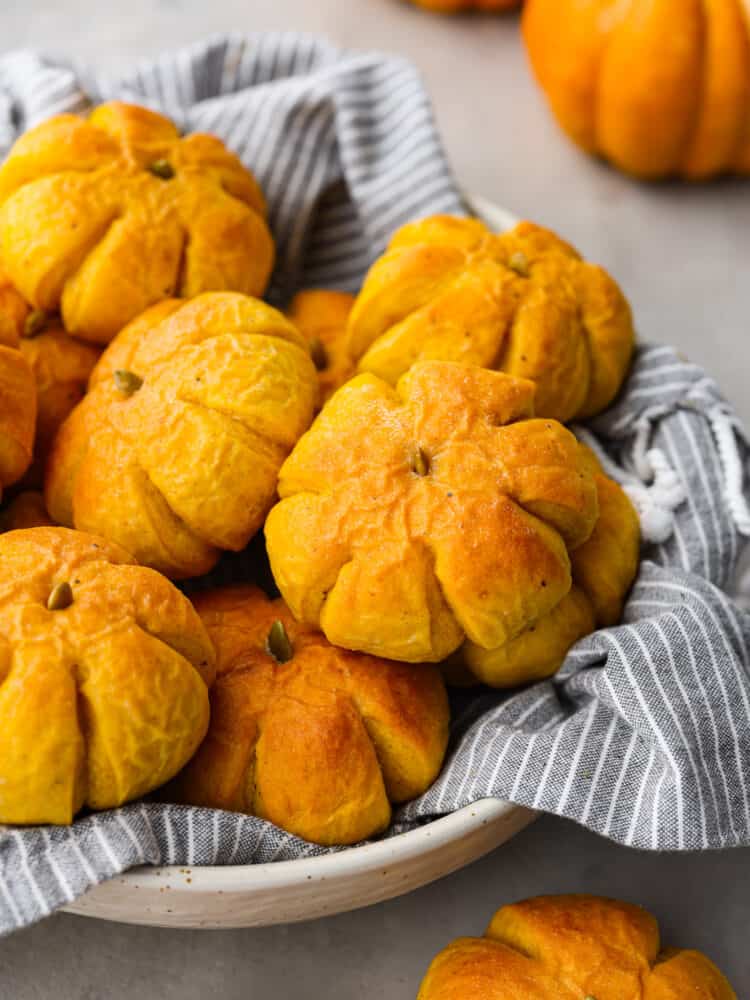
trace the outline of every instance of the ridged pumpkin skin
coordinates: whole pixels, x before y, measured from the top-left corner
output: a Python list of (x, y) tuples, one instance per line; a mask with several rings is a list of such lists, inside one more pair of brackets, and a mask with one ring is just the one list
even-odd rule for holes
[(465, 12), (487, 12), (491, 13), (513, 9), (520, 5), (521, 0), (411, 0), (411, 2), (423, 8), (434, 12), (451, 14)]
[(483, 938), (458, 938), (434, 959), (421, 986), (417, 1000), (594, 1000), (738, 1000), (729, 982), (709, 959), (697, 951), (662, 949), (657, 921), (645, 910), (628, 903), (582, 895), (538, 897), (504, 907), (496, 913)]
[(620, 620), (624, 599), (634, 580), (639, 564), (640, 526), (637, 514), (630, 501), (619, 485), (604, 474), (592, 452), (581, 445), (585, 463), (594, 476), (597, 490), (599, 513), (595, 528), (587, 541), (571, 553), (572, 585), (570, 592), (546, 615), (540, 618), (513, 640), (495, 649), (485, 649), (467, 640), (455, 656), (455, 662), (467, 668), (474, 677), (493, 687), (511, 687), (547, 677), (555, 673), (573, 644), (596, 628), (614, 625)]
[(188, 302), (170, 299), (151, 308), (119, 335), (102, 356), (91, 376), (91, 390), (59, 430), (48, 462), (45, 497), (50, 514), (56, 522), (105, 536), (129, 550), (141, 562), (176, 578), (201, 575), (212, 568), (222, 550), (240, 551), (260, 527), (275, 498), (278, 469), (300, 435), (310, 425), (317, 393), (316, 373), (302, 336), (282, 314), (258, 300), (227, 292), (206, 294)]
[[(200, 594), (194, 603), (216, 648), (218, 676), (211, 693), (211, 722), (207, 737), (196, 755), (165, 793), (178, 801), (258, 815), (309, 841), (329, 845), (354, 843), (382, 831), (390, 823), (391, 802), (402, 802), (423, 793), (437, 776), (447, 746), (449, 713), (443, 681), (435, 668), (387, 662), (331, 646), (320, 633), (298, 624), (281, 600), (271, 601), (254, 586), (237, 586)], [(274, 622), (282, 622), (292, 646), (292, 659), (280, 664), (268, 651), (268, 637)]]
[(523, 33), (533, 69), (560, 125), (585, 150), (605, 157), (624, 171), (649, 180), (675, 175), (696, 180), (724, 173), (750, 174), (750, 10), (744, 0), (528, 0), (524, 7)]
[(583, 543), (593, 530), (598, 512), (595, 483), (574, 437), (556, 421), (533, 419), (533, 384), (478, 367), (442, 362), (426, 362), (415, 365), (395, 389), (373, 375), (359, 375), (334, 394), (282, 467), (279, 480), (280, 503), (270, 512), (265, 529), (271, 568), (282, 595), (299, 621), (321, 629), (334, 644), (405, 662), (439, 661), (454, 651), (466, 637), (489, 650), (507, 642), (556, 605), (571, 588), (569, 550)]
[(371, 268), (349, 319), (349, 350), (360, 371), (370, 372), (393, 384), (414, 362), (434, 359), (470, 363), (532, 380), (537, 386), (535, 413), (564, 421), (591, 416), (607, 407), (617, 393), (627, 373), (635, 341), (630, 308), (618, 286), (603, 269), (583, 261), (574, 249), (551, 232), (526, 221), (505, 234), (495, 235), (479, 220), (440, 215), (407, 225), (395, 233), (385, 254)]
[(17, 297), (14, 293), (8, 293), (0, 272), (0, 499), (4, 488), (17, 482), (24, 474), (30, 465), (33, 453), (37, 408), (37, 400), (34, 376), (28, 364), (19, 351), (18, 322), (14, 311), (18, 304)]
[(46, 509), (43, 496), (40, 492), (31, 490), (18, 493), (0, 512), (0, 532), (32, 528), (37, 527), (53, 526), (54, 524)]
[(273, 265), (274, 245), (265, 220), (265, 203), (257, 181), (214, 135), (195, 134), (182, 138), (170, 120), (145, 108), (114, 102), (96, 108), (87, 119), (68, 114), (54, 117), (26, 133), (15, 144), (0, 171), (0, 253), (13, 284), (35, 308), (60, 312), (68, 333), (104, 345), (148, 306), (171, 296), (192, 297), (209, 290), (231, 290), (253, 295), (263, 294)]
[[(201, 622), (189, 601), (163, 576), (134, 564), (129, 554), (102, 539), (61, 528), (36, 528), (0, 534), (0, 822), (16, 824), (69, 823), (84, 804), (96, 810), (116, 806), (142, 795), (173, 777), (199, 746), (208, 725), (208, 688), (214, 674), (214, 651)], [(68, 600), (59, 599), (62, 584), (69, 584)]]
[(320, 387), (320, 406), (324, 403), (332, 394), (354, 374), (354, 367), (348, 353), (346, 335), (348, 321), (355, 299), (352, 295), (339, 291), (323, 289), (302, 290), (294, 297), (286, 313), (308, 342), (317, 371)]

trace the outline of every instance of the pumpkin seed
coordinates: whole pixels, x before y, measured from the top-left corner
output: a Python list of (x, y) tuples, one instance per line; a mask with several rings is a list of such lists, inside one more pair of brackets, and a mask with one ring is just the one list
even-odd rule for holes
[(175, 175), (175, 170), (169, 161), (165, 159), (158, 159), (149, 164), (146, 169), (155, 176), (161, 179), (166, 180), (172, 179)]
[(329, 361), (328, 355), (325, 347), (321, 340), (316, 337), (311, 340), (310, 345), (310, 354), (315, 367), (319, 371), (323, 371), (328, 367)]
[(51, 611), (63, 610), (69, 607), (73, 602), (73, 593), (69, 582), (64, 581), (59, 583), (54, 587), (49, 596), (47, 602), (47, 609)]
[(425, 450), (421, 447), (419, 447), (414, 456), (412, 468), (416, 475), (423, 477), (427, 476), (430, 471), (431, 465), (429, 456)]
[(40, 309), (37, 309), (30, 312), (26, 318), (24, 325), (23, 336), (26, 338), (32, 338), (42, 333), (46, 326), (48, 318), (46, 312)]
[(113, 376), (115, 384), (118, 390), (127, 396), (131, 396), (141, 388), (143, 384), (143, 379), (135, 373), (124, 370), (116, 370)]
[(529, 277), (530, 271), (530, 265), (527, 256), (522, 252), (518, 251), (513, 253), (508, 259), (507, 266), (522, 277)]
[(294, 649), (287, 633), (284, 625), (280, 620), (276, 620), (272, 625), (267, 638), (265, 648), (267, 653), (275, 659), (277, 663), (282, 664), (291, 660), (294, 654)]

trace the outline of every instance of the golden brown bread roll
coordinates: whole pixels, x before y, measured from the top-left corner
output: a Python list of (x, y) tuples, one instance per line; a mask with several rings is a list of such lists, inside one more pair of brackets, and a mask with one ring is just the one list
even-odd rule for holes
[(24, 134), (14, 145), (0, 171), (0, 253), (11, 281), (33, 308), (61, 313), (65, 328), (73, 336), (104, 344), (151, 304), (173, 296), (189, 298), (206, 291), (229, 290), (260, 296), (264, 291), (273, 265), (274, 245), (265, 220), (265, 203), (258, 184), (236, 156), (215, 136), (194, 133), (183, 138), (169, 119), (143, 107), (115, 102), (100, 105), (86, 118), (70, 114), (55, 116)]
[(46, 464), (55, 435), (69, 414), (84, 396), (89, 377), (101, 353), (95, 346), (70, 337), (56, 319), (45, 322), (40, 320), (40, 329), (22, 336), (19, 349), (32, 371), (36, 383), (38, 407), (33, 462), (24, 479), (24, 486), (39, 488), (43, 487)]
[(23, 487), (35, 490), (43, 485), (46, 460), (53, 439), (59, 427), (84, 394), (89, 376), (101, 352), (94, 346), (74, 339), (66, 333), (58, 317), (31, 308), (11, 283), (4, 268), (0, 265), (0, 344), (18, 346), (33, 375), (36, 386), (37, 411), (33, 463), (24, 476)]
[(27, 470), (32, 460), (37, 410), (37, 395), (33, 373), (18, 349), (19, 341), (18, 331), (20, 316), (16, 314), (15, 309), (19, 302), (17, 295), (8, 291), (0, 270), (0, 499), (4, 488), (17, 482)]
[(298, 619), (321, 630), (337, 645), (407, 662), (438, 661), (452, 653), (467, 637), (486, 650), (503, 645), (556, 606), (571, 587), (570, 551), (585, 542), (594, 528), (598, 512), (595, 480), (573, 435), (555, 420), (533, 418), (533, 383), (472, 366), (443, 362), (424, 362), (414, 366), (395, 389), (372, 375), (359, 375), (335, 393), (281, 468), (278, 491), (282, 501), (269, 514), (265, 529), (271, 568), (281, 593)]
[[(510, 687), (547, 677), (556, 672), (573, 644), (596, 628), (614, 625), (620, 620), (624, 600), (635, 578), (639, 564), (640, 526), (637, 514), (627, 496), (615, 481), (604, 475), (595, 456), (588, 448), (581, 446), (585, 462), (595, 478), (598, 500), (599, 514), (594, 530), (586, 542), (571, 553), (572, 587), (568, 594), (547, 614), (541, 617), (510, 641), (494, 649), (485, 649), (468, 639), (453, 657), (448, 669), (448, 679), (455, 667), (467, 668), (471, 676), (493, 687)], [(467, 680), (459, 676), (459, 683)]]
[(495, 915), (483, 938), (459, 938), (434, 959), (420, 988), (417, 1000), (636, 1000), (738, 1000), (729, 982), (709, 959), (699, 952), (661, 948), (657, 921), (644, 910), (631, 904), (588, 896), (548, 896), (527, 900), (501, 908)]
[(374, 835), (389, 825), (392, 804), (420, 795), (438, 775), (447, 743), (449, 711), (442, 679), (435, 668), (389, 662), (332, 647), (321, 634), (298, 624), (281, 600), (270, 601), (258, 588), (247, 585), (210, 591), (195, 597), (195, 604), (217, 651), (218, 676), (211, 693), (211, 726), (202, 747), (165, 794), (180, 801), (258, 815), (307, 840), (323, 844), (349, 844)]
[(260, 527), (275, 497), (278, 469), (312, 418), (317, 391), (316, 374), (303, 337), (282, 314), (256, 299), (229, 292), (207, 293), (189, 301), (168, 300), (153, 307), (122, 331), (102, 356), (91, 377), (91, 390), (67, 419), (56, 438), (48, 463), (45, 498), (54, 521), (105, 536), (129, 550), (139, 561), (175, 578), (202, 575), (214, 565), (222, 550), (240, 551)]
[(320, 406), (324, 403), (334, 392), (352, 376), (354, 367), (348, 352), (346, 340), (347, 322), (355, 300), (354, 296), (339, 291), (323, 289), (302, 290), (294, 297), (286, 313), (310, 344), (311, 354), (317, 370), (320, 387)]
[(209, 713), (207, 685), (214, 679), (214, 652), (203, 625), (189, 601), (169, 581), (152, 570), (136, 566), (126, 552), (100, 538), (62, 528), (39, 527), (0, 534), (0, 824), (69, 823), (84, 804), (96, 810), (113, 807), (140, 796), (170, 779), (189, 760), (205, 734)]
[(537, 385), (535, 412), (564, 422), (597, 414), (613, 400), (627, 373), (635, 340), (630, 309), (619, 287), (602, 268), (583, 261), (576, 251), (552, 232), (525, 221), (506, 233), (495, 235), (480, 220), (445, 216), (435, 216), (406, 225), (395, 233), (385, 254), (371, 268), (349, 319), (348, 349), (360, 372), (370, 372), (393, 384), (415, 362), (435, 359), (476, 364), (532, 380)]

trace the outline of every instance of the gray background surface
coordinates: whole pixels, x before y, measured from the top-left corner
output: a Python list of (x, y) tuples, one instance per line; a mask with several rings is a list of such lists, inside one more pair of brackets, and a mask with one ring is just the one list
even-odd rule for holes
[[(750, 423), (750, 392), (746, 384), (750, 358), (750, 182), (724, 181), (704, 186), (641, 186), (582, 156), (557, 132), (527, 72), (515, 18), (447, 20), (425, 14), (394, 0), (126, 0), (0, 0), (0, 48), (31, 46), (86, 58), (115, 70), (135, 59), (224, 30), (300, 29), (325, 33), (342, 45), (395, 50), (410, 57), (423, 72), (455, 170), (467, 190), (482, 193), (518, 214), (557, 228), (589, 257), (609, 267), (633, 302), (641, 337), (674, 343), (717, 377), (745, 420)], [(455, 935), (480, 933), (497, 905), (541, 892), (583, 891), (616, 895), (648, 905), (660, 918), (665, 937), (671, 942), (705, 949), (724, 967), (740, 997), (750, 996), (750, 950), (747, 945), (750, 850), (687, 856), (655, 856), (622, 850), (565, 822), (546, 817), (482, 862), (409, 896), (356, 913), (300, 925), (249, 931), (192, 932), (131, 928), (62, 915), (0, 943), (0, 1000), (126, 1000), (200, 1000), (213, 995), (224, 1000), (319, 1000), (412, 1000), (429, 958)]]

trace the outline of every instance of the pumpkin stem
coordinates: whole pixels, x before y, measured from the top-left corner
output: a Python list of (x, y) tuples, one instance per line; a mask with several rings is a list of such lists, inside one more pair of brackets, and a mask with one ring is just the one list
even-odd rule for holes
[(325, 346), (319, 338), (315, 337), (310, 342), (310, 354), (315, 367), (319, 371), (323, 371), (328, 367), (329, 361)]
[(277, 663), (282, 664), (291, 660), (294, 655), (294, 649), (284, 625), (280, 620), (276, 620), (272, 625), (269, 631), (265, 646), (266, 651)]
[(69, 582), (64, 581), (57, 584), (51, 592), (47, 601), (47, 609), (51, 611), (63, 610), (69, 607), (73, 602), (73, 596), (72, 589)]
[(528, 277), (530, 273), (530, 265), (527, 256), (522, 252), (518, 251), (511, 255), (507, 262), (507, 266), (522, 277)]
[(48, 318), (46, 312), (40, 309), (35, 309), (28, 314), (24, 323), (23, 336), (26, 338), (32, 338), (42, 333), (47, 323)]
[(116, 370), (113, 375), (115, 384), (118, 390), (127, 396), (131, 396), (141, 388), (143, 384), (143, 379), (133, 372), (122, 370)]
[(416, 475), (423, 477), (427, 476), (430, 471), (431, 465), (429, 456), (425, 450), (421, 447), (419, 447), (414, 456), (412, 468)]
[(147, 170), (155, 176), (161, 179), (166, 180), (172, 179), (175, 174), (175, 170), (169, 161), (165, 159), (157, 159), (147, 166)]

